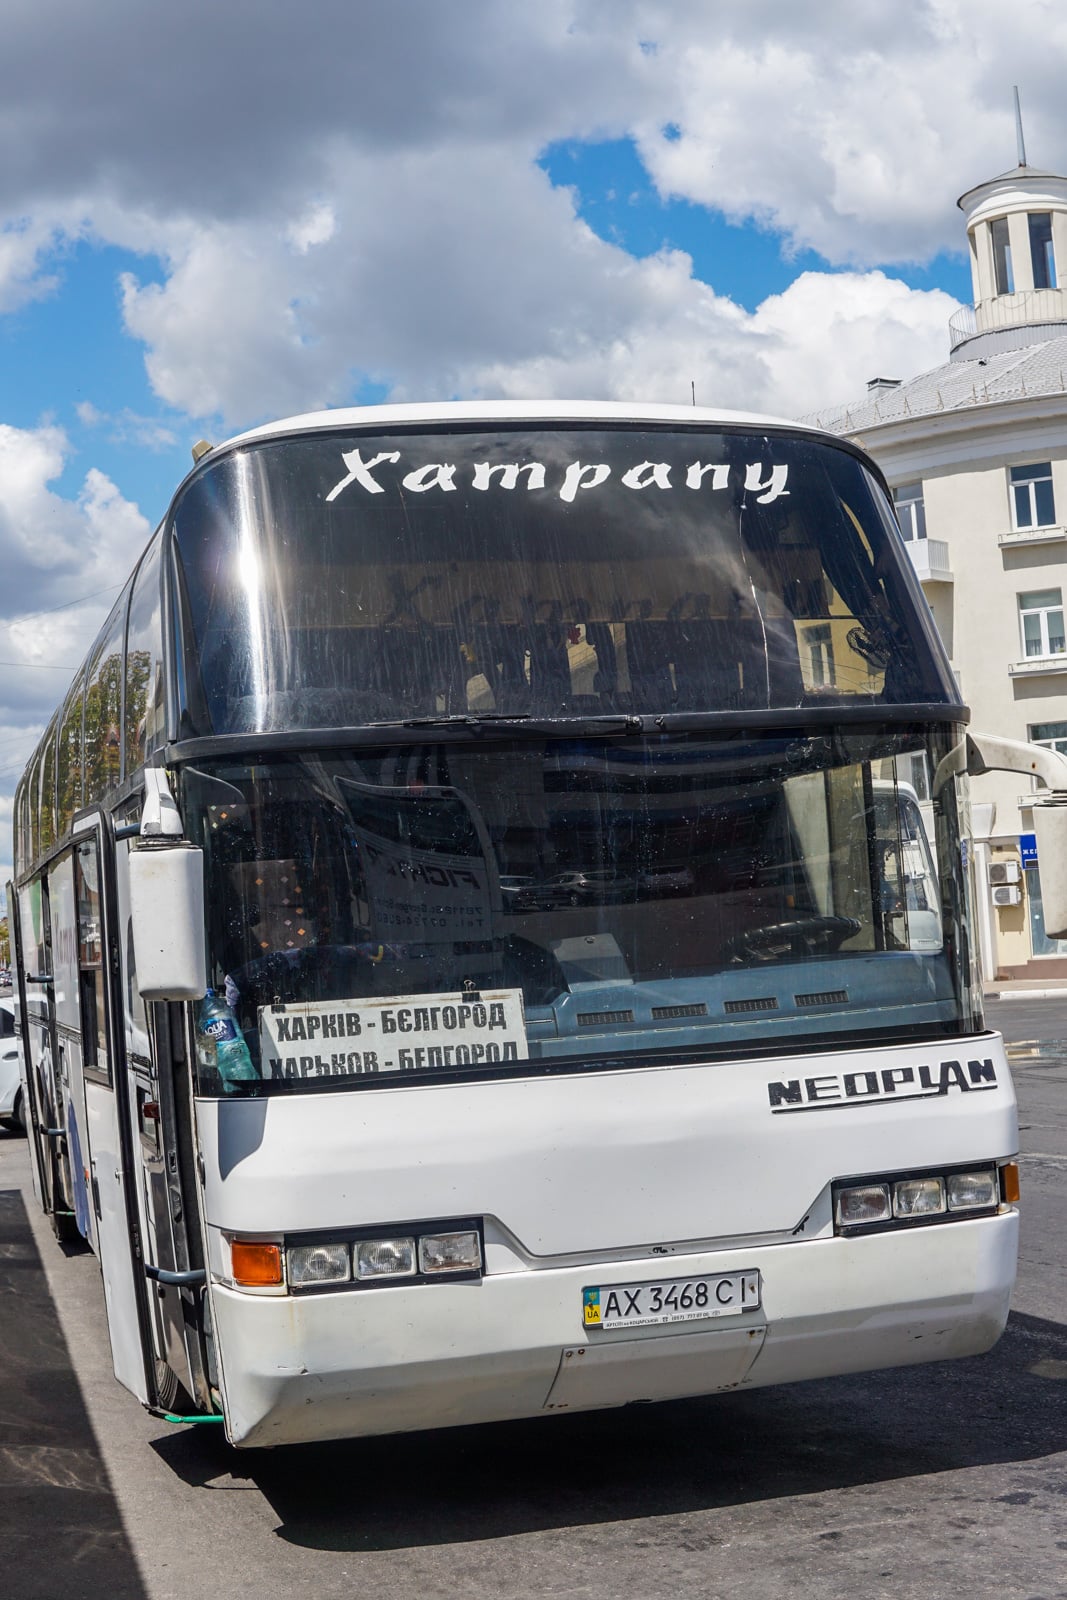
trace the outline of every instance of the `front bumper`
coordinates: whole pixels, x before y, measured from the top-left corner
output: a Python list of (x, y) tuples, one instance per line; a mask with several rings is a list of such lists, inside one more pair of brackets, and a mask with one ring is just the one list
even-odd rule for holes
[[(213, 1284), (210, 1291), (228, 1438), (233, 1444), (258, 1447), (484, 1422), (753, 1387), (981, 1353), (997, 1340), (1006, 1322), (1017, 1254), (1018, 1213), (1006, 1208), (995, 1216), (861, 1238), (836, 1238), (744, 1249), (488, 1274), (481, 1282), (421, 1284), (313, 1295), (261, 1297)], [(582, 1328), (582, 1289), (586, 1286), (734, 1272), (742, 1268), (762, 1274), (760, 1310), (712, 1322), (610, 1332)]]

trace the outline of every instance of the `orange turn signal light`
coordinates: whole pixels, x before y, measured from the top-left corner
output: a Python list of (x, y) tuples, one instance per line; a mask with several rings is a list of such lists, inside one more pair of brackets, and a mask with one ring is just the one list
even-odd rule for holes
[(1017, 1203), (1020, 1199), (1020, 1184), (1018, 1163), (1010, 1162), (1004, 1164), (1001, 1168), (1001, 1186), (1004, 1203)]
[(283, 1279), (281, 1246), (274, 1244), (233, 1239), (231, 1243), (231, 1267), (235, 1283), (249, 1287), (265, 1287), (282, 1285)]

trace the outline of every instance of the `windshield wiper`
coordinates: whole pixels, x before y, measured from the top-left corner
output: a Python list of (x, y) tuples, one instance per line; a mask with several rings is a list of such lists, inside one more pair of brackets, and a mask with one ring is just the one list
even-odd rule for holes
[(640, 732), (643, 724), (641, 717), (616, 714), (582, 717), (567, 716), (555, 717), (537, 717), (529, 713), (484, 712), (480, 713), (460, 713), (404, 719), (402, 726), (409, 729), (467, 729), (476, 734), (481, 732), (538, 737), (583, 737)]
[(443, 714), (405, 719), (402, 725), (406, 727), (435, 727), (455, 725), (475, 725), (483, 722), (496, 721), (507, 721), (522, 722), (530, 720), (530, 713), (510, 713), (487, 712), (485, 713), (459, 713)]

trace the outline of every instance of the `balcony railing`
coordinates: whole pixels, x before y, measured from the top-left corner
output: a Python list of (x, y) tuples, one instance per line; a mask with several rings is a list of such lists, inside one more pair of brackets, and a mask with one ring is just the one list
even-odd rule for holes
[(954, 582), (954, 576), (950, 564), (948, 544), (941, 540), (927, 538), (913, 540), (906, 543), (906, 548), (916, 573), (921, 582)]
[(1067, 289), (1042, 289), (999, 295), (960, 309), (949, 320), (950, 344), (952, 349), (977, 334), (1015, 327), (1067, 320)]
[(950, 348), (953, 349), (978, 332), (975, 308), (970, 306), (964, 306), (949, 318)]

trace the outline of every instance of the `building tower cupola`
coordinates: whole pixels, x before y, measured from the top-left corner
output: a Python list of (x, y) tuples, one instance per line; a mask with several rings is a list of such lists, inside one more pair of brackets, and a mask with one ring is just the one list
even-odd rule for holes
[(974, 306), (956, 314), (950, 323), (953, 359), (969, 360), (1067, 334), (1067, 178), (1028, 166), (1019, 122), (1019, 164), (1013, 169), (966, 192), (957, 203), (965, 215), (970, 251)]

